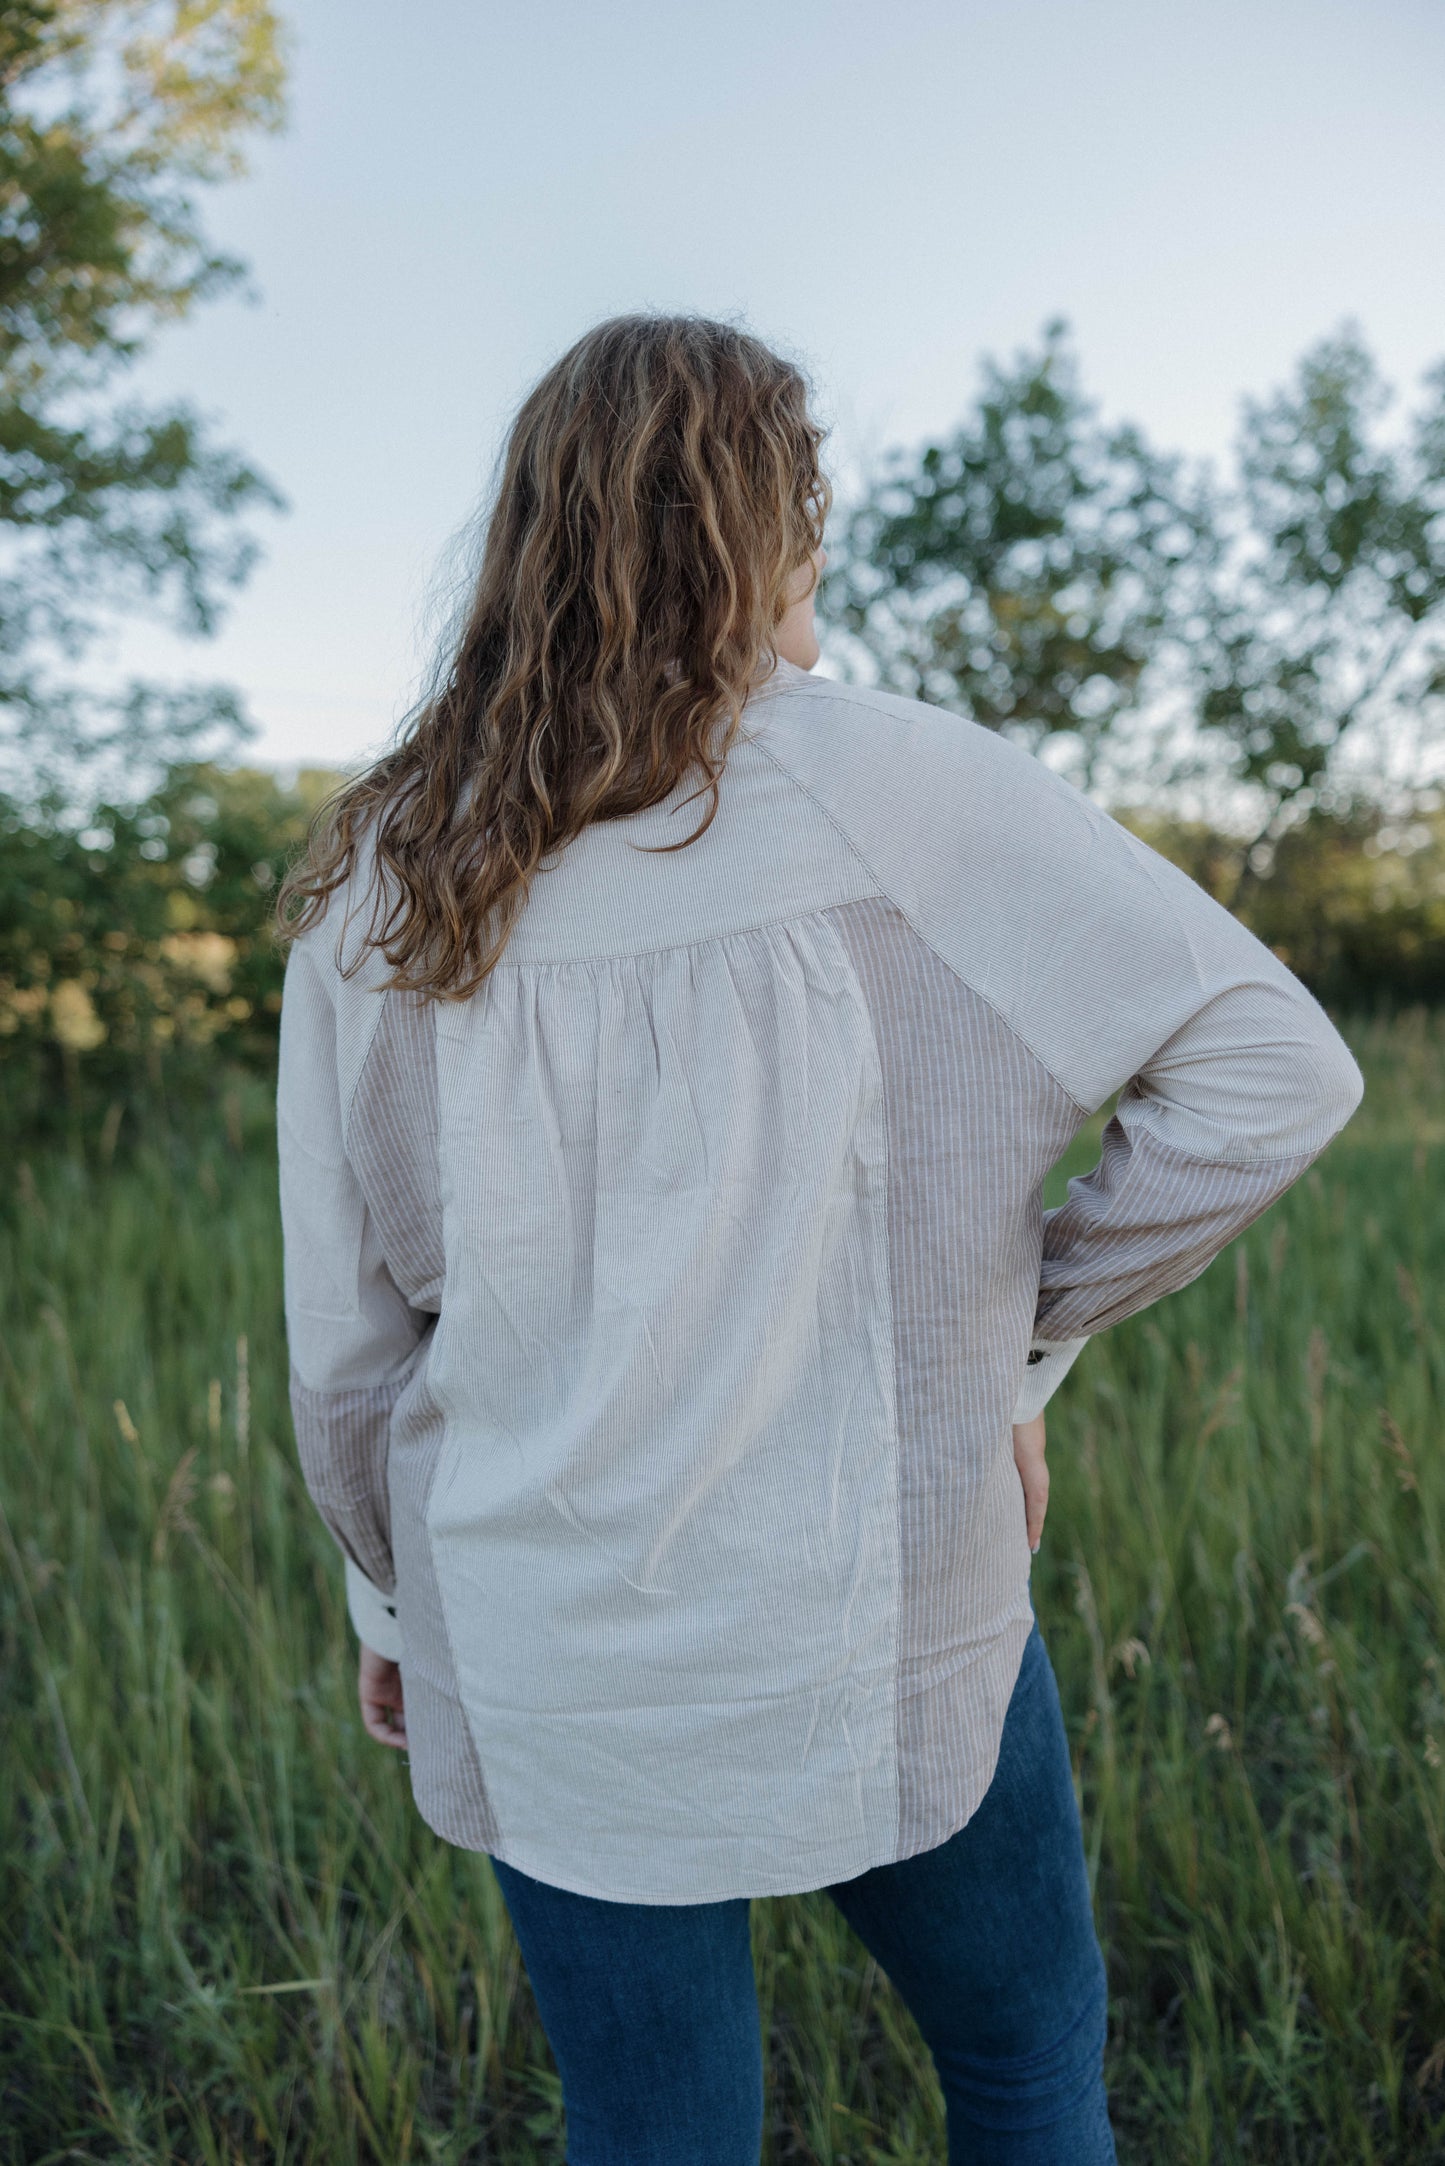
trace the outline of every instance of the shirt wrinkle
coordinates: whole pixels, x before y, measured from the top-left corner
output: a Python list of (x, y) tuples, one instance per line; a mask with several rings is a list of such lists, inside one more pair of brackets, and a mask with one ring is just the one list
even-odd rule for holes
[[(411, 1675), (408, 1765), (419, 1810), (439, 1835), (574, 1891), (620, 1901), (695, 1902), (818, 1889), (946, 1841), (984, 1799), (1031, 1619), (1029, 1550), (1010, 1429), (1043, 1410), (1090, 1338), (1192, 1280), (1308, 1167), (1349, 1118), (1364, 1086), (1343, 1041), (1297, 978), (1212, 899), (1026, 752), (958, 715), (781, 667), (726, 762), (715, 819), (685, 850), (660, 858), (640, 846), (668, 833), (666, 807), (586, 829), (534, 883), (502, 961), (473, 998), (444, 1004), (377, 997), (386, 965), (358, 942), (365, 854), (338, 905), (348, 980), (324, 924), (301, 936), (286, 970), (277, 1107), (292, 1407), (303, 1479), (341, 1554), (355, 1628)], [(1046, 1212), (1042, 1183), (1091, 1110), (1118, 1095), (1095, 1164)]]

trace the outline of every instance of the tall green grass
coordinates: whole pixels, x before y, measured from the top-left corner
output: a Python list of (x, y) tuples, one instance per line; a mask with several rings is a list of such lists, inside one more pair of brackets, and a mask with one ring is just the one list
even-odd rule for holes
[[(559, 2089), (489, 1865), (438, 1844), (414, 1815), (403, 1765), (360, 1733), (337, 1556), (303, 1493), (288, 1432), (272, 1155), (264, 1097), (231, 1098), (200, 1137), (99, 1138), (18, 1167), (0, 1211), (4, 1772), (0, 2154), (6, 2161), (560, 2161)], [(1445, 1256), (1445, 1018), (1419, 1012), (1347, 1032), (1368, 1076), (1366, 1104), (1326, 1156), (1192, 1287), (1099, 1339), (1049, 1410), (1055, 1489), (1034, 1591), (1065, 1699), (1111, 1982), (1110, 2090), (1124, 2160), (1422, 2162), (1445, 2157), (1445, 1658), (1441, 1643)], [(755, 1945), (768, 2050), (768, 2161), (941, 2161), (939, 2093), (910, 2018), (823, 1896), (755, 1904)], [(1048, 1201), (1095, 1155), (1098, 1122), (1050, 1179)]]

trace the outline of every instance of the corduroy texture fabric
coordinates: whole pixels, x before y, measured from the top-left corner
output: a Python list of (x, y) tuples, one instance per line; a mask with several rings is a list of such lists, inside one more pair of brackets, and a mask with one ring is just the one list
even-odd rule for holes
[[(709, 829), (683, 851), (647, 854), (694, 831), (703, 808), (690, 780), (649, 812), (592, 827), (539, 876), (501, 964), (468, 1002), (431, 1004), (385, 990), (386, 966), (367, 942), (367, 866), (287, 966), (278, 1108), (294, 1401), (307, 1484), (345, 1552), (352, 1618), (404, 1666), (413, 1789), (432, 1827), (554, 1885), (616, 1900), (688, 1902), (814, 1889), (937, 1845), (968, 1819), (987, 1787), (1029, 1622), (1027, 1540), (1010, 1428), (1042, 1407), (1089, 1337), (1191, 1279), (1319, 1154), (1360, 1100), (1360, 1072), (1321, 1008), (1276, 958), (1195, 885), (1022, 750), (955, 715), (781, 667), (750, 701)], [(1082, 1122), (1118, 1091), (1099, 1164), (1044, 1213), (1040, 1184)]]

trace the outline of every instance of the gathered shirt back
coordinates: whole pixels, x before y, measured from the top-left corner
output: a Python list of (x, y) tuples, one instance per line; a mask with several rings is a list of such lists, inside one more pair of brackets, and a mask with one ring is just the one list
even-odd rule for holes
[[(668, 855), (707, 810), (695, 775), (649, 811), (592, 825), (540, 870), (501, 961), (471, 998), (440, 1002), (386, 988), (386, 960), (370, 945), (366, 863), (291, 953), (284, 990), (278, 1112), (292, 1406), (305, 1481), (343, 1554), (352, 1618), (365, 1642), (402, 1663), (413, 1790), (435, 1831), (553, 1885), (604, 1898), (675, 1904), (815, 1889), (937, 1845), (966, 1823), (987, 1789), (1031, 1620), (1030, 1554), (1011, 1426), (1039, 1412), (1089, 1338), (1191, 1280), (1309, 1166), (1360, 1103), (1361, 1072), (1325, 1012), (1287, 967), (1199, 886), (1020, 746), (952, 713), (780, 664), (748, 701), (706, 832)], [(1117, 1092), (1096, 1165), (1047, 1213), (1041, 1184), (1080, 1128)]]

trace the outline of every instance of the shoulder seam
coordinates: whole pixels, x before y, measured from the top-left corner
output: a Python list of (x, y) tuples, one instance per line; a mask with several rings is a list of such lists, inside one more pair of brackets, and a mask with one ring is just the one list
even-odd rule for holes
[[(779, 689), (779, 697), (794, 691), (807, 698), (831, 700), (859, 712), (870, 713), (878, 711), (865, 700), (854, 695), (860, 690), (875, 690), (879, 697), (926, 709), (973, 727), (980, 727), (968, 715), (884, 687), (860, 688), (838, 680), (810, 677), (803, 684)], [(1000, 742), (1009, 743), (1007, 739), (1000, 738)]]
[(350, 1138), (355, 1099), (363, 1076), (372, 1056), (382, 1017), (391, 995), (392, 987), (386, 986), (379, 989), (380, 997), (376, 1000), (375, 1013), (343, 1107), (341, 1111), (342, 1146), (350, 1163)]
[(953, 977), (994, 1013), (1003, 1027), (1023, 1045), (1085, 1119), (1091, 1118), (1095, 1108), (1086, 1107), (1061, 1079), (1051, 1065), (1012, 1020), (936, 947), (911, 914), (888, 888), (853, 838), (802, 779), (769, 747), (756, 740), (758, 747), (788, 780), (805, 795), (834, 830), (868, 875), (880, 895), (896, 908), (919, 940)]
[[(337, 1069), (339, 1122), (342, 1151), (349, 1161), (350, 1130), (355, 1096), (362, 1076), (370, 1060), (380, 1022), (391, 989), (388, 985), (374, 989), (381, 995), (376, 1001), (374, 1016), (344, 1102), (341, 1101), (337, 1038), (339, 1030), (339, 1002), (352, 981), (343, 975), (340, 965), (341, 943), (347, 927), (344, 922), (332, 956), (329, 976), (312, 952), (312, 943), (304, 937), (296, 942), (292, 952), (305, 962), (327, 998), (333, 1017), (333, 1067)], [(319, 934), (325, 919), (311, 930)]]

